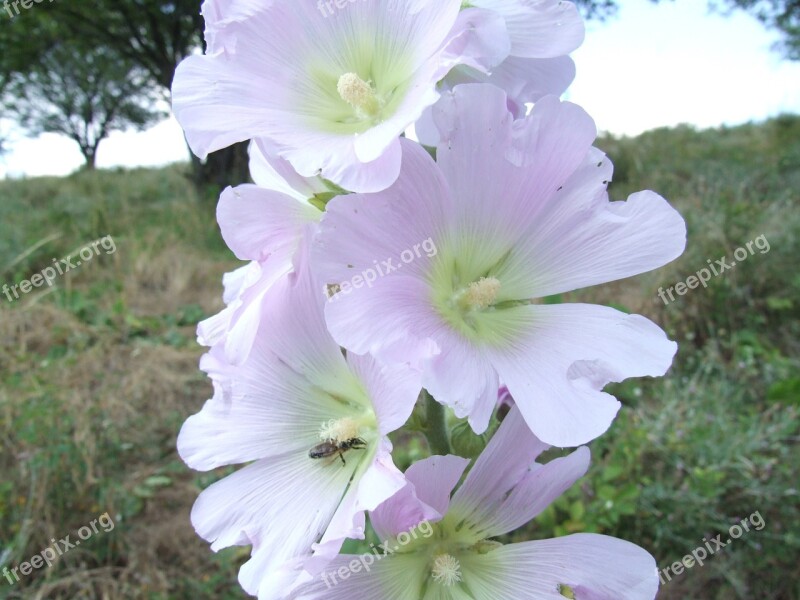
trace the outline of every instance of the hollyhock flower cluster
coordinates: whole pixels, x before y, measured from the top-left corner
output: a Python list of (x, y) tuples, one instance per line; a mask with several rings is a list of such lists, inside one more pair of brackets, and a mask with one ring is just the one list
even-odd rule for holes
[[(631, 543), (598, 534), (576, 534), (556, 539), (506, 544), (491, 539), (512, 531), (534, 518), (587, 471), (591, 457), (585, 446), (568, 455), (541, 465), (534, 460), (549, 447), (533, 436), (515, 408), (509, 415), (455, 493), (450, 497), (469, 461), (455, 456), (434, 456), (418, 462), (406, 471), (406, 487), (371, 513), (371, 522), (382, 540), (387, 540), (391, 554), (366, 557), (343, 554), (336, 558), (320, 576), (299, 586), (289, 597), (298, 600), (347, 600), (353, 598), (390, 598), (399, 600), (487, 598), (529, 599), (566, 598), (611, 598), (625, 600), (654, 597), (658, 586), (656, 562), (647, 552)], [(408, 535), (416, 529), (423, 534)]]
[[(224, 241), (245, 265), (223, 277), (225, 309), (198, 325), (198, 341), (209, 348), (200, 365), (213, 382), (214, 396), (183, 425), (177, 449), (188, 466), (200, 470), (246, 464), (201, 492), (191, 514), (192, 524), (214, 551), (237, 544), (253, 548), (238, 577), (245, 591), (261, 600), (362, 598), (378, 600), (541, 598), (652, 600), (658, 585), (653, 558), (637, 545), (599, 535), (578, 534), (552, 540), (509, 543), (506, 536), (531, 521), (590, 468), (587, 447), (548, 462), (536, 462), (550, 446), (573, 447), (590, 442), (610, 427), (621, 403), (602, 389), (610, 382), (667, 372), (677, 348), (654, 322), (604, 306), (558, 303), (559, 294), (636, 275), (660, 267), (682, 254), (686, 232), (683, 219), (663, 198), (648, 190), (614, 203), (607, 195), (612, 163), (594, 144), (595, 124), (580, 107), (558, 99), (576, 74), (569, 53), (583, 41), (584, 25), (571, 2), (546, 0), (205, 0), (206, 53), (186, 59), (176, 70), (173, 109), (198, 157), (249, 139), (252, 183), (225, 189), (216, 213)], [(398, 444), (422, 433), (434, 454), (402, 471), (395, 466), (390, 433)], [(362, 555), (339, 554), (346, 539), (359, 540), (366, 552), (370, 530), (392, 551)], [(412, 125), (428, 148), (402, 134)], [(474, 464), (450, 451), (452, 439), (459, 452), (477, 458)]]

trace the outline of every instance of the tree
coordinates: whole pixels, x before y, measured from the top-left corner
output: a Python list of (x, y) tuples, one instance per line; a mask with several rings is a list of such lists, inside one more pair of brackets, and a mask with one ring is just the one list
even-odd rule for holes
[[(202, 49), (204, 24), (200, 11), (201, 0), (95, 0), (91, 3), (72, 0), (58, 0), (48, 8), (48, 13), (74, 36), (83, 38), (87, 37), (127, 58), (146, 72), (153, 83), (159, 87), (166, 99), (169, 95), (175, 70), (181, 60), (196, 50)], [(190, 152), (196, 185), (220, 187), (247, 181), (249, 176), (247, 146), (245, 141), (211, 154), (204, 164)]]
[(165, 115), (154, 109), (156, 98), (148, 77), (136, 66), (107, 48), (97, 47), (82, 47), (72, 43), (57, 43), (43, 53), (34, 67), (25, 74), (17, 74), (12, 80), (10, 93), (15, 100), (10, 108), (24, 126), (35, 135), (45, 132), (62, 133), (78, 143), (89, 170), (94, 168), (99, 144), (114, 130), (144, 129)]
[(800, 60), (800, 0), (723, 0), (723, 4), (729, 10), (740, 9), (749, 12), (755, 16), (768, 27), (778, 30), (782, 34), (783, 40), (778, 44), (778, 48), (782, 51), (785, 57), (790, 60)]

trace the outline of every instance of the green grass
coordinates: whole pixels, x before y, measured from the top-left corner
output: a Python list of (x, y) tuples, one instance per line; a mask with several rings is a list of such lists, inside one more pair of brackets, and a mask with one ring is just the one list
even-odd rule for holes
[[(192, 530), (188, 512), (199, 491), (223, 473), (197, 474), (188, 470), (175, 454), (175, 439), (183, 419), (199, 409), (212, 390), (196, 365), (202, 350), (193, 340), (196, 321), (221, 309), (221, 274), (239, 264), (224, 246), (215, 223), (213, 203), (197, 197), (180, 166), (159, 170), (103, 171), (67, 177), (0, 182), (0, 283), (15, 284), (97, 238), (111, 234), (117, 247), (59, 278), (53, 288), (39, 287), (11, 304), (0, 294), (0, 470), (0, 566), (16, 566), (107, 511), (115, 521), (114, 531), (96, 534), (49, 569), (39, 569), (11, 587), (0, 577), (0, 598), (243, 598), (235, 574), (248, 553), (238, 548), (214, 556)], [(633, 380), (612, 387), (625, 406), (608, 434), (592, 443), (593, 462), (589, 475), (516, 537), (546, 537), (590, 530), (627, 539), (650, 549), (662, 569), (757, 511), (766, 523), (761, 531), (750, 531), (705, 563), (673, 577), (658, 597), (705, 600), (758, 598), (784, 600), (800, 597), (796, 567), (800, 554), (799, 452), (800, 371), (797, 257), (800, 253), (800, 118), (786, 116), (761, 124), (705, 131), (682, 128), (657, 130), (634, 139), (603, 138), (597, 143), (617, 165), (611, 193), (616, 200), (645, 187), (660, 192), (682, 212), (690, 228), (686, 254), (664, 269), (629, 280), (566, 295), (563, 300), (595, 301), (648, 315), (681, 344), (674, 366), (665, 378)], [(762, 234), (770, 242), (769, 252), (753, 254), (732, 269), (665, 306), (656, 294)], [(400, 436), (395, 459), (403, 467), (424, 454), (424, 445), (416, 435)]]

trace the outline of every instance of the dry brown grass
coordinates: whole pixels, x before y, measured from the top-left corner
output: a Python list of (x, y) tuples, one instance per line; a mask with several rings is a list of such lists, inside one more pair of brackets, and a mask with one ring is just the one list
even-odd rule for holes
[[(116, 523), (113, 532), (96, 534), (85, 547), (70, 550), (50, 569), (40, 569), (0, 592), (10, 598), (190, 598), (186, 579), (220, 576), (224, 588), (237, 589), (234, 567), (222, 567), (192, 528), (188, 515), (199, 490), (195, 474), (183, 466), (175, 450), (175, 440), (181, 421), (201, 407), (211, 388), (197, 366), (202, 349), (194, 343), (194, 325), (163, 326), (162, 320), (187, 305), (200, 305), (206, 315), (222, 308), (220, 276), (233, 265), (216, 261), (177, 241), (167, 243), (144, 239), (129, 243), (121, 238), (116, 255), (103, 256), (59, 284), (69, 293), (108, 285), (108, 298), (101, 297), (95, 310), (108, 316), (93, 323), (54, 301), (54, 293), (31, 295), (12, 306), (0, 306), (0, 411), (3, 454), (0, 464), (14, 486), (14, 506), (0, 506), (0, 538), (14, 549), (11, 568), (49, 546), (51, 538), (61, 538), (108, 511)], [(24, 423), (34, 405), (42, 407), (34, 430), (26, 431)], [(158, 474), (168, 477), (169, 484), (146, 488), (148, 477)], [(169, 341), (165, 329), (186, 343)], [(135, 322), (149, 319), (157, 324), (140, 327)]]

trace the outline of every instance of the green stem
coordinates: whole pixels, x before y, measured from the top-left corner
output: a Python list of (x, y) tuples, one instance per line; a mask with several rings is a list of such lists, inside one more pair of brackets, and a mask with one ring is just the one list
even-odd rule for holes
[(438, 455), (446, 455), (451, 453), (448, 430), (446, 423), (444, 407), (439, 403), (425, 390), (422, 391), (425, 401), (426, 423), (425, 435), (427, 439), (431, 452)]

